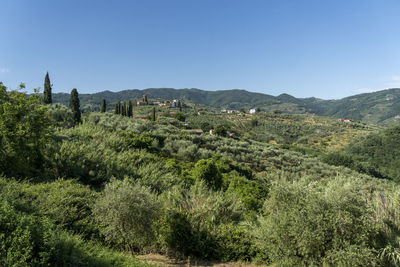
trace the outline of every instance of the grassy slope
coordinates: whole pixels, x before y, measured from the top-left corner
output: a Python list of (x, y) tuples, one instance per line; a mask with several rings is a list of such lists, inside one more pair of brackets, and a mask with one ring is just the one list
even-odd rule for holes
[(231, 114), (213, 115), (209, 114), (199, 115), (192, 115), (187, 118), (188, 123), (194, 127), (200, 127), (202, 122), (208, 122), (212, 124), (224, 124), (241, 136), (246, 138), (278, 145), (289, 144), (324, 152), (340, 150), (345, 146), (354, 138), (376, 131), (379, 127), (362, 123), (350, 122), (343, 122), (337, 119), (326, 117), (302, 115), (279, 114), (267, 113), (259, 113), (254, 115), (246, 114)]

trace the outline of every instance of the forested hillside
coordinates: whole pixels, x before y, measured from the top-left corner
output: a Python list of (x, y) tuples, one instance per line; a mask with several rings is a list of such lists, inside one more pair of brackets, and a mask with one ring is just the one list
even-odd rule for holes
[[(154, 88), (153, 89), (137, 90), (128, 90), (117, 92), (106, 91), (98, 93), (81, 95), (82, 107), (87, 110), (94, 111), (98, 110), (100, 104), (102, 99), (106, 99), (112, 103), (142, 98), (143, 94), (147, 94), (152, 99), (181, 99), (189, 103), (208, 106), (221, 109), (222, 108), (234, 109), (238, 110), (242, 109), (259, 108), (264, 111), (277, 111), (285, 113), (306, 114), (312, 114), (349, 119), (382, 125), (394, 125), (400, 121), (400, 89), (390, 89), (376, 92), (357, 95), (337, 100), (325, 100), (314, 98), (296, 98), (287, 94), (282, 94), (277, 97), (265, 94), (248, 92), (244, 90), (205, 91), (197, 89), (190, 89)], [(54, 94), (54, 101), (66, 105), (68, 104), (68, 94), (60, 94)]]
[(366, 173), (379, 178), (384, 178), (394, 180), (399, 183), (400, 179), (399, 149), (400, 145), (400, 126), (394, 126), (382, 130), (378, 132), (373, 132), (365, 136), (359, 136), (358, 138), (354, 138), (349, 145), (338, 151), (330, 153), (326, 156), (325, 161), (331, 164), (345, 166), (361, 172)]
[[(101, 112), (84, 113), (81, 121), (75, 116), (77, 101), (71, 93), (71, 109), (59, 104), (42, 104), (38, 95), (29, 95), (8, 90), (1, 84), (0, 97), (0, 166), (2, 174), (0, 180), (0, 265), (57, 266), (124, 266), (147, 265), (134, 256), (139, 254), (158, 253), (176, 259), (212, 260), (219, 262), (251, 262), (265, 265), (288, 266), (398, 266), (400, 256), (398, 232), (400, 225), (400, 186), (390, 170), (396, 163), (395, 155), (379, 161), (379, 156), (398, 148), (398, 129), (382, 129), (364, 124), (320, 117), (259, 112), (254, 115), (236, 114), (215, 115), (188, 107), (179, 112), (177, 108), (134, 107), (133, 116)], [(356, 161), (375, 164), (381, 167), (382, 176), (333, 161), (344, 151), (350, 151)]]

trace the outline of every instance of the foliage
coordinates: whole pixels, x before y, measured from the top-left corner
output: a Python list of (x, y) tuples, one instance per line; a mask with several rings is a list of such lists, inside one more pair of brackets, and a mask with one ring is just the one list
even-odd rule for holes
[(152, 115), (151, 119), (153, 122), (156, 121), (156, 111), (154, 106), (152, 110)]
[(400, 126), (393, 126), (378, 132), (371, 133), (368, 135), (354, 140), (346, 147), (342, 151), (328, 154), (323, 160), (329, 164), (347, 167), (366, 174), (379, 178), (388, 178), (396, 181), (400, 181), (400, 171), (399, 158), (400, 154), (398, 148), (400, 145)]
[(160, 241), (164, 246), (163, 250), (170, 256), (180, 258), (196, 254), (197, 246), (198, 245), (195, 238), (192, 227), (189, 221), (186, 213), (173, 210), (162, 217), (159, 224)]
[(81, 122), (81, 118), (80, 103), (77, 90), (75, 87), (71, 92), (70, 96), (70, 100), (69, 105), (72, 111), (73, 117), (75, 124), (79, 124)]
[(173, 117), (178, 120), (184, 122), (186, 118), (186, 117), (183, 113), (179, 112), (178, 112), (176, 113), (175, 113)]
[[(221, 233), (220, 227), (229, 223), (237, 224), (241, 219), (243, 208), (240, 202), (232, 198), (225, 198), (223, 192), (215, 192), (207, 188), (203, 181), (197, 181), (187, 192), (181, 193), (174, 191), (164, 196), (166, 198), (165, 202), (170, 208), (159, 223), (161, 243), (167, 253), (176, 257), (183, 257), (192, 256), (204, 258), (220, 258), (222, 254), (227, 253), (224, 246), (223, 242), (219, 243), (218, 240), (225, 240), (226, 236)], [(225, 255), (227, 258), (232, 259), (229, 255)]]
[(273, 261), (289, 262), (293, 263), (311, 265), (321, 262), (329, 262), (334, 265), (357, 259), (353, 264), (362, 266), (373, 261), (374, 251), (369, 245), (374, 237), (375, 228), (372, 210), (359, 195), (357, 188), (343, 180), (339, 179), (328, 184), (323, 188), (316, 189), (311, 185), (293, 184), (281, 183), (271, 190), (270, 195), (264, 206), (264, 215), (259, 218), (259, 226), (254, 231), (258, 246), (262, 249), (269, 251), (269, 258)]
[[(34, 184), (26, 182), (19, 182), (1, 177), (0, 182), (0, 206), (7, 207), (7, 215), (0, 208), (0, 224), (4, 222), (10, 227), (18, 227), (17, 230), (9, 230), (16, 234), (11, 235), (7, 234), (6, 229), (11, 229), (0, 226), (6, 239), (0, 238), (0, 243), (13, 239), (15, 244), (18, 248), (0, 245), (0, 265), (4, 265), (1, 260), (16, 260), (23, 266), (117, 266), (140, 266), (145, 264), (140, 264), (131, 256), (105, 248), (99, 243), (84, 238), (98, 238), (92, 219), (91, 210), (94, 199), (97, 195), (90, 189), (74, 181), (58, 181), (50, 183), (42, 183)], [(4, 258), (2, 248), (6, 249), (10, 248), (9, 257)], [(71, 230), (77, 233), (73, 235), (69, 232), (62, 231), (60, 228)], [(40, 261), (44, 264), (33, 264)], [(15, 266), (9, 264), (5, 266)]]
[(239, 196), (244, 205), (249, 212), (255, 212), (252, 214), (256, 214), (262, 207), (264, 202), (268, 195), (270, 185), (268, 181), (260, 177), (260, 178), (254, 180), (250, 180), (240, 175), (236, 171), (228, 173), (228, 175), (230, 180), (229, 185), (227, 190), (227, 194), (233, 194)]
[(2, 230), (0, 237), (0, 264), (3, 266), (100, 266), (143, 266), (131, 257), (105, 248), (93, 242), (85, 242), (78, 236), (74, 236), (56, 229), (48, 220), (18, 212), (15, 208), (6, 201), (0, 202), (0, 226)]
[(44, 104), (51, 104), (52, 102), (52, 90), (50, 81), (48, 72), (47, 71), (45, 78), (44, 85), (43, 100)]
[(54, 104), (48, 106), (48, 115), (47, 113), (48, 118), (53, 126), (56, 126), (65, 128), (69, 128), (74, 126), (74, 122), (73, 115), (72, 111), (65, 106), (60, 104)]
[(205, 182), (208, 186), (214, 190), (218, 190), (221, 189), (222, 185), (222, 176), (217, 167), (213, 159), (202, 159), (196, 163), (193, 169), (192, 174), (195, 180), (201, 180)]
[[(263, 113), (252, 114), (213, 114), (209, 111), (185, 108), (185, 124), (170, 114), (168, 108), (157, 108), (165, 115), (157, 117), (157, 124), (142, 118), (151, 114), (153, 106), (135, 107), (133, 118), (102, 112), (83, 113), (83, 122), (71, 128), (72, 112), (60, 105), (41, 105), (37, 102), (31, 110), (21, 109), (29, 116), (43, 116), (43, 121), (53, 123), (44, 130), (40, 150), (43, 156), (42, 164), (28, 168), (21, 161), (18, 180), (12, 178), (16, 169), (12, 166), (13, 154), (1, 153), (1, 163), (10, 168), (0, 180), (0, 201), (12, 208), (15, 221), (33, 222), (20, 227), (31, 233), (39, 233), (33, 242), (30, 236), (17, 238), (25, 243), (16, 250), (31, 256), (30, 260), (40, 260), (53, 266), (133, 266), (138, 264), (134, 258), (114, 249), (140, 253), (155, 252), (181, 258), (212, 259), (227, 261), (259, 261), (264, 264), (281, 265), (339, 266), (348, 265), (396, 265), (400, 249), (398, 238), (400, 226), (399, 186), (393, 181), (371, 177), (372, 172), (362, 170), (390, 170), (388, 163), (397, 158), (390, 155), (397, 145), (397, 129), (391, 129), (364, 137), (360, 137), (377, 129), (361, 124), (314, 116)], [(238, 134), (233, 138), (207, 133), (199, 134), (187, 131), (186, 127), (210, 129), (219, 125)], [(25, 105), (37, 98), (23, 94), (5, 92), (0, 100), (2, 109), (13, 97)], [(24, 155), (28, 155), (32, 145), (30, 139), (21, 135), (17, 145), (9, 146)], [(7, 113), (2, 113), (4, 120), (28, 125), (32, 122), (24, 119), (24, 115), (15, 115), (11, 104)], [(297, 105), (297, 100), (287, 95), (280, 95), (278, 100)], [(13, 136), (13, 127), (1, 128), (3, 132)], [(50, 256), (33, 252), (43, 250)], [(384, 160), (374, 158), (375, 153)], [(34, 172), (39, 177), (31, 178)]]
[(127, 111), (127, 115), (128, 117), (132, 117), (133, 113), (133, 106), (132, 101), (129, 101), (128, 104)]
[(121, 244), (130, 251), (138, 251), (148, 246), (155, 237), (153, 224), (159, 215), (159, 204), (148, 188), (131, 182), (127, 178), (121, 181), (117, 180), (113, 180), (106, 185), (101, 197), (97, 200), (93, 210), (94, 215), (99, 224), (103, 226), (100, 230), (105, 235), (106, 239), (114, 243)]
[(126, 116), (127, 114), (127, 107), (125, 102), (124, 101), (122, 105), (121, 114), (122, 116)]
[(54, 243), (55, 248), (50, 266), (71, 266), (104, 267), (108, 266), (111, 267), (118, 266), (125, 267), (148, 266), (152, 265), (137, 261), (131, 254), (115, 251), (101, 245), (92, 241), (85, 240), (81, 237), (76, 235), (71, 235), (62, 231), (61, 233), (57, 233), (57, 238)]
[(52, 242), (51, 238), (53, 233), (50, 225), (46, 221), (42, 221), (36, 218), (36, 217), (19, 214), (8, 202), (2, 201), (0, 207), (0, 227), (2, 230), (0, 236), (0, 264), (4, 266), (20, 266), (26, 264), (31, 265), (29, 266), (47, 265), (51, 258)]
[(104, 111), (105, 113), (107, 109), (106, 100), (105, 99), (102, 99), (101, 107), (100, 112), (104, 113)]
[(44, 158), (43, 152), (45, 145), (47, 136), (49, 132), (49, 123), (46, 117), (47, 112), (47, 108), (40, 105), (40, 97), (36, 94), (27, 96), (26, 94), (14, 91), (7, 92), (5, 87), (0, 81), (0, 170), (5, 173), (11, 176), (35, 176), (39, 174), (42, 169)]
[(227, 134), (227, 129), (225, 125), (219, 124), (215, 126), (213, 130), (214, 134), (221, 136), (226, 136)]

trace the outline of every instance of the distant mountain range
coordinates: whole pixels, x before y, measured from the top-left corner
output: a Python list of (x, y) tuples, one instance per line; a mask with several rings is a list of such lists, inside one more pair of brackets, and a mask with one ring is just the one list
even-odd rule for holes
[[(118, 101), (125, 101), (142, 98), (143, 94), (146, 94), (150, 100), (154, 99), (183, 99), (185, 102), (200, 105), (204, 105), (218, 108), (239, 109), (259, 108), (265, 111), (274, 111), (278, 110), (285, 113), (293, 113), (312, 114), (363, 121), (369, 123), (384, 125), (392, 125), (400, 122), (400, 89), (389, 89), (371, 93), (360, 94), (337, 100), (324, 100), (312, 97), (310, 98), (296, 98), (287, 94), (282, 94), (278, 96), (274, 96), (266, 94), (249, 92), (245, 90), (240, 90), (236, 89), (232, 90), (208, 91), (197, 89), (150, 88), (142, 90), (135, 89), (116, 92), (107, 91), (91, 94), (80, 94), (81, 106), (85, 109), (97, 109), (100, 105), (102, 98), (106, 99), (108, 103), (112, 104)], [(53, 94), (53, 101), (68, 105), (69, 98), (69, 94), (61, 93)]]

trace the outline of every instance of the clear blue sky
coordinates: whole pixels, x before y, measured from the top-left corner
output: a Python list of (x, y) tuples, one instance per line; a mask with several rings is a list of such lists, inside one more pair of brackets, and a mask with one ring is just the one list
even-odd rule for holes
[(400, 1), (396, 0), (228, 0), (116, 0), (112, 1), (70, 0), (0, 0), (0, 80), (13, 89), (21, 82), (26, 82), (27, 88), (42, 87), (45, 74), (49, 70), (54, 92), (69, 92), (75, 86), (81, 94), (106, 90), (117, 91), (136, 88), (141, 89), (153, 87), (194, 88), (209, 90), (232, 89), (243, 89), (275, 95), (286, 93), (299, 97), (340, 98), (358, 93), (400, 86)]

